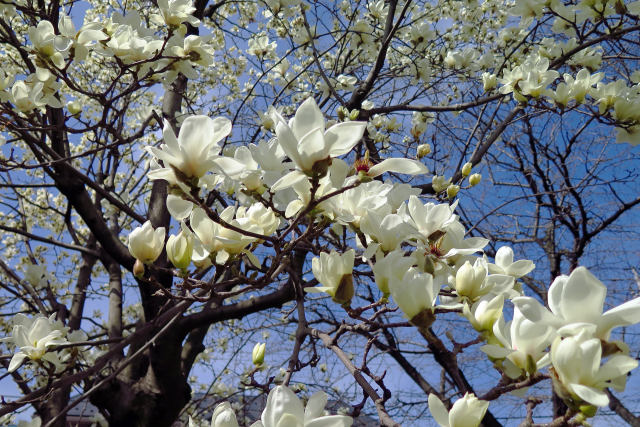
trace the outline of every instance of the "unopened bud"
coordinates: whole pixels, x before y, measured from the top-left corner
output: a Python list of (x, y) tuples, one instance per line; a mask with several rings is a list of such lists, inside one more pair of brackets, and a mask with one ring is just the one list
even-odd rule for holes
[(432, 150), (431, 145), (427, 143), (428, 144), (422, 144), (417, 147), (417, 152), (416, 156), (419, 160), (420, 159), (429, 154)]
[(460, 186), (452, 184), (447, 187), (447, 196), (449, 199), (453, 199), (458, 193), (460, 189)]
[(450, 183), (450, 179), (446, 179), (445, 176), (443, 176), (435, 175), (432, 179), (432, 184), (433, 190), (437, 193), (439, 193), (446, 190)]
[(461, 171), (463, 177), (465, 177), (469, 176), (470, 173), (473, 165), (472, 164), (471, 162), (468, 162), (464, 164)]
[(357, 119), (359, 115), (359, 110), (355, 109), (349, 113), (349, 119), (352, 121), (358, 120)]
[(493, 74), (486, 72), (482, 74), (483, 86), (483, 90), (487, 92), (493, 90), (497, 85), (497, 76)]
[(472, 186), (479, 184), (482, 178), (482, 175), (478, 173), (473, 173), (469, 178), (469, 184)]
[(136, 259), (136, 260), (133, 267), (133, 273), (136, 278), (142, 278), (144, 275), (145, 271), (145, 267), (143, 263), (140, 260)]
[(264, 362), (265, 353), (266, 347), (266, 343), (257, 343), (254, 347), (252, 353), (252, 363), (257, 366), (261, 366)]
[(72, 101), (67, 104), (67, 108), (70, 114), (74, 115), (74, 116), (79, 114), (82, 110), (82, 106), (79, 101)]

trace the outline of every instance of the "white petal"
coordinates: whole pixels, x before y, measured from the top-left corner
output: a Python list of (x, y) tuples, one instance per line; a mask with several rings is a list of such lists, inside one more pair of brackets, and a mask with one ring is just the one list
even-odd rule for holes
[(291, 187), (305, 179), (306, 177), (302, 172), (298, 170), (294, 170), (285, 175), (276, 181), (271, 188), (271, 192), (276, 192)]
[(512, 248), (507, 246), (503, 246), (496, 252), (495, 259), (495, 264), (503, 268), (507, 267), (513, 263), (513, 256), (514, 256)]
[(313, 394), (309, 399), (306, 406), (305, 411), (305, 423), (311, 420), (319, 417), (323, 415), (325, 406), (326, 406), (328, 399), (328, 395), (324, 392), (320, 391)]
[(276, 386), (268, 395), (266, 406), (261, 416), (261, 420), (265, 427), (279, 427), (278, 423), (286, 414), (290, 414), (302, 423), (304, 419), (304, 409), (302, 403), (292, 391), (287, 386)]
[(348, 427), (352, 426), (353, 422), (352, 418), (348, 416), (338, 415), (327, 416), (321, 417), (305, 423), (303, 427)]
[(9, 373), (13, 372), (20, 367), (27, 355), (21, 352), (17, 352), (19, 353), (14, 354), (9, 364), (8, 371)]
[(571, 321), (588, 321), (595, 318), (599, 318), (602, 312), (606, 293), (606, 287), (584, 267), (578, 267), (572, 272), (563, 288), (560, 304), (562, 317)]
[(531, 297), (517, 297), (512, 300), (513, 304), (517, 307), (525, 318), (535, 323), (542, 322), (549, 325), (555, 325), (558, 323), (556, 317), (546, 308), (541, 305), (538, 301)]
[(609, 332), (615, 327), (620, 326), (625, 326), (638, 323), (640, 322), (640, 298), (636, 298), (627, 302), (604, 313), (604, 314), (598, 323), (598, 336), (604, 339), (608, 337)]
[(166, 201), (166, 205), (169, 212), (173, 218), (179, 221), (183, 220), (189, 216), (194, 206), (192, 202), (185, 200), (178, 196), (171, 194), (169, 194)]
[(386, 159), (370, 168), (368, 174), (370, 176), (375, 177), (387, 172), (394, 172), (410, 175), (425, 174), (429, 172), (426, 166), (420, 162), (415, 160), (403, 158), (392, 158), (390, 159)]
[(295, 117), (292, 121), (291, 129), (294, 135), (299, 139), (313, 129), (320, 128), (324, 133), (324, 118), (314, 99), (310, 97), (299, 106), (295, 114)]
[(244, 164), (232, 158), (222, 156), (217, 158), (213, 160), (213, 162), (217, 168), (220, 173), (230, 176), (231, 178), (238, 179), (240, 174), (244, 172), (246, 168)]
[(327, 130), (324, 135), (326, 143), (330, 148), (330, 153), (332, 157), (343, 155), (351, 151), (356, 144), (360, 141), (366, 128), (366, 122), (345, 122), (341, 123), (338, 123)]
[(428, 400), (428, 404), (430, 412), (434, 419), (440, 426), (445, 427), (449, 427), (449, 414), (445, 406), (441, 400), (437, 396), (433, 394), (429, 394)]
[(603, 407), (609, 405), (609, 400), (607, 396), (604, 392), (593, 387), (586, 386), (581, 384), (570, 384), (569, 387), (578, 396), (585, 401), (597, 406)]

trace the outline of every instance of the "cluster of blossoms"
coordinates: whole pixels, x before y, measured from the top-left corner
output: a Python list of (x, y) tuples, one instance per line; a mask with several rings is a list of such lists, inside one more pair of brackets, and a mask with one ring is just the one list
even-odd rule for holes
[[(185, 23), (198, 26), (199, 21), (190, 14), (195, 10), (190, 0), (166, 0), (158, 2), (159, 14), (152, 15), (152, 23), (158, 28), (164, 28), (168, 33), (164, 36), (159, 35), (156, 29), (143, 26), (145, 21), (135, 10), (125, 16), (115, 13), (104, 21), (88, 22), (77, 31), (71, 18), (61, 12), (55, 31), (52, 21), (42, 20), (35, 26), (28, 28), (30, 47), (30, 59), (36, 66), (36, 71), (15, 82), (13, 77), (0, 73), (0, 100), (11, 102), (19, 112), (27, 114), (47, 106), (58, 108), (63, 106), (61, 101), (63, 84), (57, 77), (74, 61), (78, 63), (88, 60), (91, 54), (99, 58), (113, 58), (121, 68), (133, 71), (139, 79), (161, 80), (166, 84), (173, 82), (180, 73), (190, 78), (198, 78), (194, 65), (206, 67), (213, 63), (213, 47), (208, 44), (208, 38), (191, 35), (185, 37), (186, 29)], [(16, 12), (15, 6), (6, 6), (4, 12), (10, 18), (14, 17)], [(78, 107), (70, 101), (70, 112)]]
[[(606, 406), (605, 387), (623, 390), (627, 373), (638, 365), (623, 342), (610, 339), (613, 328), (640, 322), (640, 298), (603, 313), (606, 288), (583, 267), (556, 279), (549, 290), (548, 308), (524, 294), (518, 281), (535, 267), (530, 260), (515, 260), (511, 248), (499, 248), (492, 263), (482, 252), (489, 240), (468, 237), (453, 204), (422, 202), (419, 188), (375, 179), (388, 172), (423, 176), (428, 170), (420, 160), (432, 150), (426, 143), (418, 146), (417, 159), (389, 158), (373, 165), (367, 154), (353, 162), (353, 150), (367, 130), (374, 142), (384, 143), (400, 125), (385, 116), (376, 115), (367, 123), (358, 121), (358, 110), (342, 112), (339, 123), (327, 123), (315, 101), (309, 97), (288, 121), (274, 108), (262, 117), (263, 126), (276, 134), (272, 140), (223, 150), (221, 142), (232, 133), (229, 119), (194, 115), (182, 120), (178, 133), (167, 120), (164, 124), (162, 145), (146, 147), (152, 158), (150, 179), (169, 182), (168, 211), (179, 224), (176, 234), (147, 222), (129, 233), (128, 249), (137, 262), (133, 272), (140, 278), (165, 250), (168, 258), (184, 278), (207, 267), (245, 259), (257, 269), (262, 263), (253, 253), (263, 242), (291, 234), (297, 224), (327, 226), (353, 239), (355, 249), (322, 252), (311, 260), (311, 270), (319, 285), (305, 291), (327, 294), (337, 303), (348, 308), (358, 293), (354, 276), (369, 265), (384, 305), (391, 300), (421, 332), (435, 322), (437, 310), (461, 313), (486, 342), (482, 349), (501, 373), (514, 381), (530, 378), (548, 365), (556, 390), (571, 409), (585, 411), (584, 406)], [(509, 13), (522, 17), (522, 27), (546, 13), (557, 14), (553, 30), (571, 37), (561, 44), (547, 38), (528, 56), (518, 55), (497, 75), (499, 61), (491, 50), (450, 46), (435, 57), (412, 59), (400, 48), (388, 58), (394, 70), (426, 84), (432, 78), (430, 63), (442, 64), (450, 73), (468, 73), (482, 79), (484, 90), (511, 96), (520, 103), (545, 99), (562, 109), (590, 103), (618, 126), (618, 140), (640, 144), (640, 87), (593, 72), (603, 58), (598, 47), (584, 49), (566, 62), (579, 71), (561, 75), (552, 64), (578, 45), (571, 28), (618, 12), (610, 3), (597, 10), (595, 1), (566, 6), (558, 2), (518, 0)], [(62, 108), (60, 72), (73, 61), (85, 61), (91, 54), (110, 59), (139, 78), (172, 83), (179, 74), (196, 80), (196, 66), (209, 67), (214, 60), (208, 38), (186, 34), (186, 24), (198, 25), (190, 0), (160, 0), (152, 23), (166, 30), (166, 34), (145, 26), (139, 14), (115, 15), (103, 22), (89, 22), (77, 31), (71, 19), (62, 13), (56, 27), (46, 20), (29, 29), (29, 52), (38, 69), (18, 82), (0, 70), (0, 100), (11, 102), (20, 113), (27, 114), (46, 106)], [(17, 348), (8, 368), (16, 371), (25, 361), (46, 362), (60, 372), (77, 353), (55, 347), (83, 339), (52, 318), (17, 316), (11, 340)], [(323, 417), (326, 395), (313, 395), (306, 409), (286, 386), (272, 390), (262, 420), (253, 425), (351, 425), (347, 416)], [(369, 3), (365, 19), (357, 20), (346, 42), (355, 59), (370, 63), (380, 50), (380, 28), (390, 10), (385, 1)], [(440, 399), (429, 396), (430, 409), (440, 425), (478, 425), (489, 404), (467, 394), (447, 412)], [(435, 22), (419, 20), (399, 33), (410, 51), (428, 51), (437, 34)], [(248, 40), (248, 53), (262, 61), (275, 60), (277, 44), (265, 31)], [(342, 74), (311, 85), (326, 97), (332, 90), (353, 91), (358, 81), (354, 76)], [(267, 0), (265, 13), (283, 23), (296, 14), (299, 0)], [(304, 66), (291, 66), (286, 59), (272, 69), (267, 79), (288, 83)], [(410, 135), (417, 142), (435, 117), (430, 113), (416, 112), (411, 121)], [(297, 44), (308, 45), (315, 30), (308, 31), (297, 18), (294, 29), (275, 27), (276, 33), (291, 34)], [(461, 188), (444, 176), (434, 175), (432, 188), (454, 200)], [(205, 203), (202, 193), (214, 191), (236, 196), (237, 206)], [(212, 425), (238, 425), (229, 405), (217, 407)], [(501, 34), (501, 42), (517, 40), (524, 28), (506, 28)], [(473, 186), (481, 179), (467, 162), (461, 172)], [(256, 346), (253, 358), (257, 366), (264, 361), (264, 346)], [(505, 320), (505, 300), (515, 305), (510, 321)], [(32, 270), (30, 282), (44, 281), (42, 271)], [(621, 6), (638, 15), (640, 1)], [(340, 59), (327, 58), (328, 69), (334, 66)], [(9, 15), (15, 11), (8, 5), (2, 12)]]
[(22, 314), (17, 314), (13, 320), (14, 325), (11, 336), (1, 340), (15, 344), (16, 350), (8, 366), (8, 373), (16, 370), (27, 360), (37, 363), (48, 371), (55, 372), (62, 372), (68, 365), (73, 363), (80, 354), (78, 348), (71, 346), (59, 350), (55, 348), (62, 345), (76, 343), (87, 340), (86, 334), (78, 329), (69, 333), (69, 328), (64, 326), (60, 321), (55, 319), (55, 313), (49, 317), (40, 316), (29, 318)]
[[(284, 426), (299, 427), (350, 427), (353, 422), (353, 418), (343, 415), (325, 415), (325, 407), (328, 401), (327, 393), (319, 392), (312, 395), (305, 406), (292, 390), (285, 386), (277, 386), (270, 391), (265, 407), (261, 415), (261, 419), (252, 424), (251, 427), (280, 427)], [(210, 425), (212, 427), (239, 427), (236, 416), (229, 402), (223, 402), (214, 409)], [(196, 423), (190, 419), (188, 427), (196, 427)]]
[[(609, 341), (612, 328), (640, 322), (640, 298), (601, 314), (607, 288), (582, 267), (556, 279), (549, 291), (549, 311), (533, 298), (524, 296), (518, 280), (534, 269), (532, 261), (516, 260), (510, 247), (499, 248), (492, 263), (482, 252), (489, 240), (477, 237), (465, 237), (465, 229), (455, 212), (456, 204), (422, 203), (417, 188), (370, 179), (387, 171), (420, 174), (427, 170), (418, 160), (388, 159), (373, 166), (366, 157), (351, 166), (337, 156), (347, 155), (363, 135), (364, 123), (348, 121), (326, 128), (323, 116), (312, 98), (303, 103), (288, 123), (276, 111), (272, 112), (276, 138), (267, 143), (238, 148), (230, 155), (221, 153), (218, 142), (231, 131), (228, 120), (196, 116), (185, 119), (177, 138), (168, 124), (164, 125), (165, 145), (149, 148), (156, 165), (150, 177), (169, 181), (174, 195), (166, 201), (170, 212), (181, 224), (180, 234), (171, 236), (166, 244), (167, 255), (176, 267), (185, 271), (192, 261), (197, 268), (246, 255), (254, 265), (260, 265), (251, 252), (260, 242), (304, 217), (350, 231), (354, 237), (356, 250), (324, 252), (312, 260), (312, 271), (320, 285), (306, 291), (326, 293), (337, 303), (348, 307), (356, 294), (353, 276), (356, 265), (369, 264), (382, 297), (391, 297), (413, 325), (424, 331), (434, 322), (436, 309), (461, 313), (486, 341), (483, 350), (501, 373), (515, 381), (529, 378), (548, 365), (562, 397), (572, 409), (608, 404), (604, 388), (624, 389), (627, 373), (638, 365), (622, 341)], [(132, 255), (143, 263), (152, 263), (165, 247), (165, 231), (146, 224), (130, 233), (129, 246)], [(241, 206), (214, 210), (202, 205), (196, 196), (201, 189), (225, 188), (237, 192)], [(449, 416), (467, 418), (466, 407), (475, 417), (489, 402), (476, 403), (470, 395), (453, 408)], [(429, 400), (435, 417), (444, 425), (442, 404)], [(506, 299), (514, 303), (513, 319), (506, 322), (503, 311)], [(471, 168), (465, 165), (466, 176)]]

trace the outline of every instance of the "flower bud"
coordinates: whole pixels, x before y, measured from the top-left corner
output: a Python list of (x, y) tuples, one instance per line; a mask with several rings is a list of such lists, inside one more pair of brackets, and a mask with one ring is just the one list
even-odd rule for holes
[(79, 114), (82, 110), (82, 106), (79, 101), (72, 101), (67, 104), (67, 108), (70, 114), (74, 116)]
[(252, 363), (257, 366), (261, 366), (264, 362), (265, 353), (266, 347), (266, 343), (257, 343), (254, 347), (252, 353)]
[(443, 176), (436, 175), (432, 178), (432, 182), (433, 190), (437, 193), (439, 193), (446, 190), (450, 183), (450, 179), (447, 179)]
[(487, 271), (482, 265), (477, 262), (472, 266), (467, 260), (457, 271), (455, 279), (455, 288), (458, 295), (468, 297), (473, 299), (481, 295), (482, 291), (482, 285), (483, 285), (487, 275)]
[(174, 266), (182, 270), (186, 269), (191, 262), (191, 258), (193, 251), (193, 240), (191, 236), (182, 231), (177, 235), (171, 235), (168, 240), (166, 246), (167, 256)]
[(482, 75), (483, 84), (483, 88), (485, 92), (487, 92), (493, 90), (497, 85), (497, 76), (493, 74), (486, 72)]
[(458, 185), (450, 184), (447, 188), (447, 195), (449, 199), (453, 199), (458, 193), (460, 189), (460, 186)]
[(213, 413), (210, 425), (212, 427), (237, 427), (238, 425), (237, 419), (233, 410), (229, 402), (224, 402), (216, 406)]
[(148, 264), (153, 263), (160, 255), (164, 246), (165, 228), (161, 227), (154, 229), (149, 220), (140, 227), (138, 227), (132, 231), (129, 235), (128, 249), (132, 256), (143, 263)]
[(136, 260), (133, 267), (133, 273), (136, 278), (142, 278), (144, 275), (145, 271), (145, 267), (143, 263), (140, 260), (136, 259)]
[(464, 164), (461, 171), (463, 177), (465, 177), (469, 176), (470, 173), (473, 166), (471, 162), (468, 162)]
[(473, 173), (469, 178), (469, 182), (470, 186), (474, 186), (480, 183), (482, 176), (480, 173)]
[(419, 160), (420, 159), (432, 152), (432, 148), (430, 144), (426, 143), (427, 144), (420, 144), (417, 148), (417, 152), (416, 156)]

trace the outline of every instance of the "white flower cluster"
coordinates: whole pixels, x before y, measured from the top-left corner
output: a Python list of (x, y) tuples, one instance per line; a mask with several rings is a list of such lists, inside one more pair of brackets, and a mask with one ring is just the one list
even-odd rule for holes
[(16, 370), (27, 360), (40, 364), (48, 371), (61, 372), (79, 356), (79, 350), (75, 346), (56, 351), (55, 347), (65, 344), (70, 344), (86, 340), (87, 336), (84, 332), (77, 330), (72, 332), (59, 321), (55, 319), (55, 313), (49, 317), (40, 316), (29, 318), (22, 314), (17, 314), (13, 320), (14, 326), (11, 336), (3, 339), (14, 344), (17, 350), (9, 363), (8, 372), (12, 372)]
[[(261, 419), (252, 424), (251, 427), (277, 427), (281, 426), (310, 427), (350, 427), (353, 422), (353, 418), (343, 415), (325, 415), (325, 407), (328, 401), (327, 393), (317, 392), (310, 397), (305, 407), (301, 401), (290, 388), (283, 386), (277, 386), (270, 391), (265, 407), (261, 415)], [(233, 410), (228, 402), (224, 402), (215, 407), (209, 427), (238, 427), (239, 425)], [(190, 418), (188, 427), (197, 427), (195, 422)]]
[[(61, 13), (55, 30), (53, 23), (42, 19), (37, 25), (28, 28), (29, 57), (36, 67), (36, 71), (17, 82), (0, 72), (0, 100), (11, 102), (19, 112), (27, 114), (47, 106), (62, 108), (63, 82), (57, 78), (72, 61), (86, 61), (92, 53), (102, 58), (113, 58), (119, 67), (133, 70), (139, 78), (161, 80), (169, 84), (181, 73), (190, 78), (198, 78), (194, 65), (206, 67), (213, 63), (213, 48), (208, 43), (208, 38), (191, 35), (185, 37), (186, 31), (185, 23), (198, 26), (199, 21), (190, 14), (195, 10), (190, 0), (160, 0), (158, 4), (160, 14), (152, 15), (152, 22), (161, 29), (167, 29), (167, 35), (159, 35), (156, 29), (143, 26), (145, 21), (135, 10), (125, 16), (115, 13), (110, 18), (100, 22), (88, 22), (77, 31), (70, 16)], [(16, 10), (7, 5), (6, 9), (14, 14)]]
[[(150, 178), (169, 181), (173, 193), (166, 202), (173, 217), (182, 223), (180, 234), (171, 236), (166, 245), (169, 260), (184, 273), (192, 261), (198, 267), (246, 256), (253, 265), (260, 265), (252, 251), (285, 224), (295, 224), (303, 215), (354, 236), (356, 250), (323, 252), (312, 260), (312, 271), (320, 285), (306, 290), (328, 294), (336, 303), (348, 307), (356, 294), (354, 279), (356, 264), (369, 263), (383, 300), (390, 296), (411, 323), (424, 331), (435, 321), (436, 309), (460, 312), (488, 343), (482, 349), (499, 370), (514, 381), (530, 377), (549, 364), (565, 400), (571, 407), (607, 405), (604, 387), (624, 388), (627, 372), (637, 366), (623, 342), (609, 341), (612, 328), (640, 322), (640, 298), (602, 314), (605, 287), (583, 267), (556, 280), (549, 291), (549, 311), (533, 298), (523, 296), (522, 287), (517, 281), (535, 268), (530, 260), (515, 260), (511, 247), (500, 247), (492, 263), (482, 252), (489, 240), (478, 237), (468, 237), (455, 211), (457, 204), (422, 202), (418, 196), (421, 191), (406, 184), (383, 182), (370, 179), (388, 171), (409, 174), (426, 173), (426, 169), (419, 160), (387, 159), (374, 166), (366, 156), (351, 166), (338, 156), (347, 155), (362, 137), (366, 123), (347, 121), (326, 128), (324, 118), (313, 99), (306, 100), (288, 122), (275, 110), (269, 112), (276, 137), (272, 140), (222, 153), (218, 142), (232, 131), (228, 119), (193, 116), (184, 120), (177, 138), (167, 122), (164, 129), (165, 143), (160, 148), (148, 147), (156, 162)], [(163, 252), (165, 229), (153, 230), (149, 222), (131, 233), (129, 243), (131, 254), (143, 263), (151, 263)], [(510, 73), (535, 75), (527, 83), (518, 77), (508, 84), (511, 90), (531, 96), (541, 93), (554, 74), (547, 71), (548, 60), (540, 58)], [(236, 192), (240, 206), (209, 208), (196, 198), (203, 188)], [(479, 412), (488, 405), (469, 395), (455, 404), (448, 419), (464, 419), (477, 426)], [(576, 98), (598, 80), (582, 73), (570, 85)], [(503, 311), (507, 299), (515, 304), (513, 319), (506, 323)], [(442, 406), (430, 398), (430, 404), (442, 426), (445, 418)], [(569, 361), (579, 356), (585, 369), (575, 370)], [(471, 162), (462, 167), (463, 177), (471, 174)], [(451, 186), (447, 179), (441, 186), (449, 191)], [(475, 408), (473, 417), (462, 408)]]

